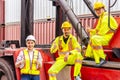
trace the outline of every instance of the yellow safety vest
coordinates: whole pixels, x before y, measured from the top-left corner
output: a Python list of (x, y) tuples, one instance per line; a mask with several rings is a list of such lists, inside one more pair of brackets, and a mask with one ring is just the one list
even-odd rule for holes
[(27, 50), (23, 50), (25, 59), (25, 64), (23, 68), (22, 68), (20, 72), (22, 73), (20, 74), (25, 74), (38, 75), (40, 74), (40, 72), (37, 68), (36, 65), (37, 67), (36, 62), (38, 58), (38, 53), (40, 53), (36, 50), (34, 50), (34, 54), (31, 66), (30, 63), (30, 58)]
[[(67, 51), (69, 51), (73, 50), (72, 43), (72, 35), (69, 39), (68, 37), (68, 45), (67, 43), (68, 48)], [(62, 42), (63, 38), (62, 40), (63, 36), (60, 36), (59, 39), (58, 44), (58, 48), (59, 46), (58, 52), (62, 52), (62, 47), (63, 49), (62, 45)]]
[[(68, 39), (67, 43), (64, 43), (63, 36), (63, 35), (56, 38), (52, 45), (50, 49), (51, 53), (53, 53), (57, 51), (58, 49), (58, 55), (60, 56), (64, 56), (66, 52), (70, 52), (69, 51), (72, 53), (75, 53), (76, 51), (79, 52), (81, 51), (81, 47), (80, 47), (79, 43), (78, 43), (76, 38), (70, 34), (69, 38)], [(56, 45), (56, 47), (53, 46)]]
[[(117, 29), (118, 25), (115, 19), (113, 18), (115, 17), (110, 16), (110, 27), (108, 27), (108, 13), (104, 12), (100, 17), (96, 26), (96, 28), (91, 31), (90, 32), (90, 36), (97, 35), (95, 34), (100, 35), (110, 35), (110, 37), (113, 35), (115, 30)], [(112, 35), (111, 36), (111, 34), (112, 34)]]

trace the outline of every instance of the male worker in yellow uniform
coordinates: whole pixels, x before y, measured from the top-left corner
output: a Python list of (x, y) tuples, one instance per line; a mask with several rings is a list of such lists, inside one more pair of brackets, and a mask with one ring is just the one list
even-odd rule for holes
[(90, 29), (86, 30), (90, 33), (90, 40), (88, 45), (87, 48), (85, 56), (88, 57), (94, 58), (96, 63), (96, 66), (99, 67), (103, 64), (106, 63), (105, 58), (106, 58), (106, 54), (105, 56), (102, 46), (108, 45), (110, 40), (111, 40), (112, 37), (114, 33), (118, 26), (118, 25), (114, 18), (110, 15), (110, 26), (108, 26), (108, 14), (105, 9), (105, 5), (101, 2), (96, 2), (94, 5), (94, 9), (96, 13), (99, 17), (98, 22), (95, 29)]
[(82, 62), (83, 58), (80, 52), (81, 52), (81, 48), (79, 43), (78, 43), (76, 38), (69, 32), (71, 32), (72, 24), (71, 26), (70, 22), (67, 21), (63, 22), (63, 23), (61, 27), (62, 31), (63, 31), (63, 35), (57, 37), (53, 43), (52, 44), (50, 50), (51, 53), (55, 53), (57, 50), (58, 52), (59, 57), (56, 59), (56, 61), (49, 70), (48, 72), (49, 74), (49, 80), (57, 80), (56, 78), (56, 74), (57, 74), (68, 64), (75, 64), (74, 69), (74, 74), (75, 80), (81, 80), (81, 76), (80, 71), (82, 66)]

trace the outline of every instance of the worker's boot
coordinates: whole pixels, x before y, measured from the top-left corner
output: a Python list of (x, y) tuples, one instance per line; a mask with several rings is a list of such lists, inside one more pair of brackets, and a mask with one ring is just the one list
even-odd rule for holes
[(106, 63), (107, 61), (103, 59), (102, 58), (99, 64), (96, 64), (96, 67), (99, 67)]
[(81, 76), (77, 76), (76, 75), (75, 80), (83, 80), (79, 77)]

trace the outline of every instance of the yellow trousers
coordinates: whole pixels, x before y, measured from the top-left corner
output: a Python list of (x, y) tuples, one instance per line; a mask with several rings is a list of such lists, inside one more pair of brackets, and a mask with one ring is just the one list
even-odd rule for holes
[(100, 63), (100, 59), (103, 58), (101, 59), (105, 59), (106, 55), (104, 53), (102, 46), (107, 45), (108, 45), (109, 42), (111, 38), (111, 35), (103, 36), (95, 35), (91, 37), (90, 40), (90, 41), (87, 47), (85, 56), (88, 57), (94, 58), (96, 63)]
[(67, 62), (64, 61), (64, 57), (58, 57), (56, 60), (56, 61), (51, 67), (48, 71), (49, 76), (49, 80), (58, 80), (56, 78), (56, 74), (57, 74), (68, 64), (75, 64), (74, 69), (74, 76), (78, 76), (79, 73), (81, 75), (80, 71), (82, 66), (82, 60), (83, 58), (81, 54), (79, 53), (77, 54), (72, 54), (68, 56), (68, 58)]

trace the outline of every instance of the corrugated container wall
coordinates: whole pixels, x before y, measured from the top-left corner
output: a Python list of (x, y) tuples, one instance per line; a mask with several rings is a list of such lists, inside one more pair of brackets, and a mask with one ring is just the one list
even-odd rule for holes
[(43, 45), (46, 44), (50, 44), (55, 37), (55, 21), (53, 20), (49, 21), (42, 21), (40, 22), (38, 21), (34, 23), (34, 34), (36, 38), (36, 43), (39, 44)]
[[(56, 15), (55, 6), (52, 6), (52, 1), (50, 0), (34, 0), (34, 21), (35, 19), (34, 26), (34, 34), (37, 39), (37, 43), (40, 44), (50, 44), (50, 43), (55, 37), (55, 19), (54, 19)], [(5, 2), (5, 26), (6, 24), (5, 29), (5, 40), (20, 40), (20, 33), (21, 35), (20, 28), (21, 11), (21, 0), (1, 0)], [(67, 0), (71, 8), (72, 8), (76, 15), (81, 16), (82, 14), (82, 17), (79, 17), (81, 22), (82, 22), (82, 25), (86, 27), (87, 25), (91, 27), (92, 27), (94, 22), (95, 22), (95, 19), (92, 17), (91, 16), (85, 17), (86, 15), (90, 15), (91, 13), (89, 9), (87, 7), (83, 1), (84, 0)], [(119, 11), (120, 13), (120, 5), (117, 3), (120, 3), (120, 0), (117, 0), (117, 2), (114, 7), (111, 8), (111, 11)], [(105, 3), (106, 7), (107, 10), (108, 0), (98, 0), (99, 1), (103, 1)], [(52, 20), (51, 21), (47, 21), (47, 18), (52, 18)], [(115, 0), (109, 0), (111, 1), (111, 5), (113, 4)], [(93, 3), (92, 4), (96, 1), (98, 1), (96, 0), (89, 0)], [(75, 34), (75, 32), (73, 29), (73, 34)]]
[(6, 24), (5, 29), (5, 40), (20, 40), (20, 33), (21, 35), (20, 30), (20, 26), (21, 12), (21, 0), (4, 0), (5, 2), (5, 26)]
[[(35, 20), (40, 19), (45, 19), (49, 17), (51, 18), (55, 18), (55, 8), (56, 7), (52, 6), (52, 1), (48, 0), (34, 0), (34, 18)], [(90, 10), (89, 10), (83, 0), (67, 0), (68, 3), (75, 13), (76, 15), (91, 14)], [(111, 8), (111, 11), (120, 11), (120, 5), (117, 3), (120, 3), (120, 0), (117, 0), (116, 4)], [(109, 0), (95, 0), (90, 0), (92, 5), (97, 1), (102, 1), (106, 6), (106, 10), (108, 10), (108, 2)], [(111, 1), (111, 6), (114, 2), (116, 0), (112, 1), (114, 0), (111, 0), (109, 1)]]
[(10, 23), (11, 25), (12, 22), (17, 23), (15, 22), (20, 22), (20, 17), (21, 19), (20, 15), (21, 17), (21, 0), (5, 0), (5, 22), (6, 24)]
[(4, 0), (0, 0), (0, 40), (1, 42), (4, 38)]
[(55, 11), (55, 7), (52, 6), (52, 1), (48, 0), (34, 0), (34, 20), (42, 19), (51, 18), (55, 18), (55, 13), (56, 15)]
[[(55, 7), (52, 6), (52, 1), (46, 0), (34, 0), (34, 20), (43, 19), (45, 19), (49, 17), (51, 18), (55, 18)], [(20, 15), (21, 17), (21, 0), (5, 0), (5, 22), (6, 24), (14, 22), (20, 22), (20, 17), (21, 19)]]
[(12, 24), (10, 25), (6, 25), (5, 30), (5, 40), (20, 40), (20, 32), (21, 34), (20, 30), (21, 32), (20, 25), (21, 24)]
[[(110, 0), (110, 6), (111, 6), (113, 5), (115, 1), (116, 1), (115, 5), (112, 7), (111, 8), (111, 11), (120, 11), (120, 0), (114, 0)], [(109, 0), (99, 0), (97, 1), (102, 1), (106, 6), (106, 10), (108, 11)]]
[[(71, 7), (75, 13), (77, 15), (90, 14), (91, 14), (90, 10), (89, 10), (83, 0), (68, 0), (68, 2)], [(120, 4), (119, 6), (120, 0), (117, 0), (116, 4), (111, 8), (111, 11), (120, 11)], [(101, 1), (106, 5), (106, 9), (108, 12), (108, 2), (109, 0), (88, 0), (91, 1), (92, 6), (96, 1)], [(111, 4), (109, 5), (113, 5), (115, 0), (110, 0), (110, 2)]]
[[(34, 0), (34, 20), (43, 19), (45, 19), (49, 17), (50, 18), (55, 18), (55, 13), (56, 15), (55, 11), (55, 7), (53, 6), (52, 5), (52, 1), (48, 0)], [(21, 7), (21, 0), (5, 0), (5, 22), (8, 23), (14, 22), (18, 22), (20, 21)], [(83, 1), (84, 0), (67, 0), (69, 4), (75, 13), (77, 15), (90, 14), (90, 11), (89, 10)], [(120, 11), (120, 4), (119, 6), (120, 0), (117, 0), (117, 2), (114, 7), (111, 8), (111, 11)], [(103, 1), (105, 3), (106, 7), (106, 10), (108, 6), (108, 2), (109, 0), (89, 0), (93, 3), (92, 4), (96, 1)], [(111, 6), (113, 4), (115, 0), (114, 1), (110, 0), (111, 2)]]
[(4, 23), (4, 1), (2, 0), (0, 0), (0, 25)]

